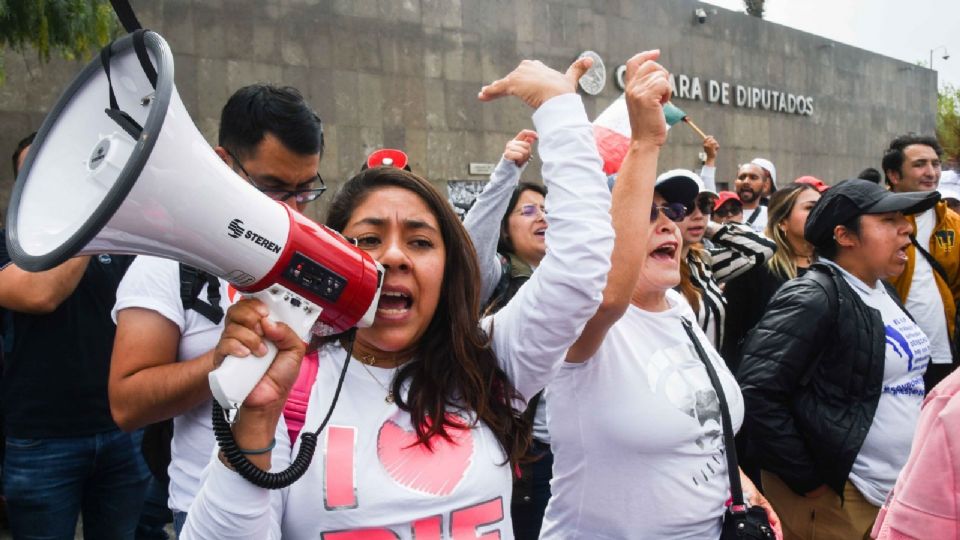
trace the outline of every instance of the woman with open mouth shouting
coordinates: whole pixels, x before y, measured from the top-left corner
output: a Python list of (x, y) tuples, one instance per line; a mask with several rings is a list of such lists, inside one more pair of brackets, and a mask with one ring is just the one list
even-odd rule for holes
[[(591, 61), (584, 58), (562, 75), (538, 62), (525, 61), (509, 75), (481, 89), (481, 101), (514, 94), (533, 107), (551, 208), (550, 249), (527, 284), (497, 314), (480, 320), (479, 269), (472, 244), (448, 202), (429, 182), (412, 173), (391, 167), (369, 168), (346, 183), (331, 205), (327, 224), (351, 237), (386, 268), (379, 309), (372, 327), (358, 330), (339, 405), (319, 439), (319, 453), (303, 477), (281, 492), (270, 492), (247, 482), (216, 458), (191, 510), (184, 533), (186, 538), (374, 538), (429, 539), (471, 537), (482, 534), (513, 538), (509, 513), (513, 467), (527, 449), (530, 430), (517, 409), (547, 384), (589, 318), (596, 313), (609, 270), (613, 239), (608, 191), (592, 132), (575, 85)], [(256, 450), (248, 458), (262, 469), (284, 470), (301, 443), (289, 437), (281, 411), (298, 374), (305, 347), (289, 328), (268, 322), (263, 304), (247, 299), (230, 308), (218, 355), (259, 351), (265, 338), (276, 342), (281, 353), (244, 403), (232, 428), (239, 447)], [(337, 338), (322, 346), (306, 412), (305, 426), (318, 426), (333, 394), (346, 353)]]
[[(725, 457), (720, 397), (709, 375), (716, 372), (729, 409), (731, 429), (737, 429), (743, 416), (743, 403), (736, 381), (695, 322), (694, 313), (675, 288), (679, 282), (682, 239), (677, 223), (684, 219), (687, 204), (697, 195), (698, 185), (689, 177), (654, 190), (659, 149), (667, 137), (661, 104), (668, 102), (670, 89), (667, 72), (655, 62), (659, 54), (637, 55), (627, 63), (626, 99), (633, 139), (613, 187), (613, 220), (616, 236), (611, 269), (600, 310), (587, 326), (546, 391), (548, 425), (554, 457), (554, 474), (541, 539), (719, 538), (731, 482)], [(736, 469), (732, 472), (748, 487), (750, 503), (763, 504), (762, 496)], [(777, 520), (769, 510), (775, 528)]]
[(923, 377), (930, 359), (929, 339), (911, 318), (886, 280), (902, 273), (906, 265), (912, 227), (905, 216), (931, 209), (940, 198), (937, 192), (892, 193), (869, 180), (845, 180), (825, 191), (810, 211), (804, 226), (804, 238), (813, 245), (818, 259), (803, 276), (787, 281), (772, 297), (762, 318), (745, 340), (738, 376), (746, 405), (749, 436), (759, 462), (764, 492), (780, 512), (789, 538), (840, 539), (868, 537), (880, 508), (908, 457), (925, 390)]

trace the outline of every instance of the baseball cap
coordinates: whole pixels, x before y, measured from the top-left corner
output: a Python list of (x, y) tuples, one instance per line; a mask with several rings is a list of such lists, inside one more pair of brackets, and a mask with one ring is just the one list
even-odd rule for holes
[(699, 175), (689, 170), (683, 169), (675, 169), (663, 173), (658, 177), (655, 183), (654, 189), (670, 203), (681, 203), (690, 210), (699, 192), (703, 191), (703, 182)]
[(809, 185), (813, 187), (818, 191), (822, 193), (830, 187), (821, 180), (813, 176), (802, 176), (793, 181), (794, 183), (805, 184)]
[(742, 204), (740, 197), (734, 192), (728, 191), (720, 191), (717, 198), (714, 203), (714, 209), (715, 211), (721, 207), (725, 203), (730, 200), (734, 200)]
[(933, 207), (941, 196), (936, 192), (919, 192), (893, 193), (872, 182), (860, 179), (849, 179), (839, 183), (824, 192), (822, 196), (811, 210), (805, 225), (804, 236), (807, 241), (816, 246), (826, 239), (832, 237), (834, 228), (860, 215), (899, 212), (908, 215), (922, 212)]
[(956, 171), (946, 170), (942, 172), (937, 192), (938, 190), (943, 198), (951, 198), (960, 200), (960, 176)]
[(768, 172), (770, 176), (771, 180), (772, 187), (772, 191), (776, 191), (777, 187), (776, 180), (777, 182), (777, 174), (776, 169), (772, 162), (767, 159), (758, 157), (753, 159), (750, 163), (754, 164), (760, 167)]

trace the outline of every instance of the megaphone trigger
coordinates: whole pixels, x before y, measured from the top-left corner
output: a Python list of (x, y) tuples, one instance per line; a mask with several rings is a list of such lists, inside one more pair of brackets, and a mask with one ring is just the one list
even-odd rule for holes
[[(278, 352), (276, 345), (268, 340), (263, 340), (268, 352), (260, 357), (252, 355), (244, 358), (228, 356), (220, 366), (208, 374), (211, 391), (214, 397), (224, 410), (238, 409), (244, 400), (262, 378), (272, 363)], [(321, 308), (303, 297), (280, 285), (275, 285), (267, 289), (243, 296), (250, 298), (255, 298), (266, 304), (270, 313), (268, 317), (271, 321), (286, 323), (304, 341), (309, 341), (312, 329), (321, 312)]]

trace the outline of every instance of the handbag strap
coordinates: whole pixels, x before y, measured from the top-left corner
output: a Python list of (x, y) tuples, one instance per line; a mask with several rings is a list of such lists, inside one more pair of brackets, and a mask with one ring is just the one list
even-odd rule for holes
[(685, 318), (681, 318), (682, 324), (706, 370), (718, 398), (721, 414), (724, 442), (732, 499), (731, 512), (746, 512), (746, 506), (744, 502), (732, 425), (727, 402), (723, 389), (716, 371), (703, 348), (700, 341), (693, 330), (691, 322)]

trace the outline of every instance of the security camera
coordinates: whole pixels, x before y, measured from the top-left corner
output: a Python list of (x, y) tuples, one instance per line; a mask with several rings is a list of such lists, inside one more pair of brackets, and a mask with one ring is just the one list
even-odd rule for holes
[(694, 11), (694, 15), (696, 19), (700, 24), (704, 24), (707, 19), (707, 15), (706, 11), (702, 8), (696, 8)]
[(950, 57), (950, 55), (948, 54), (944, 54), (942, 58), (944, 60), (948, 60)]

